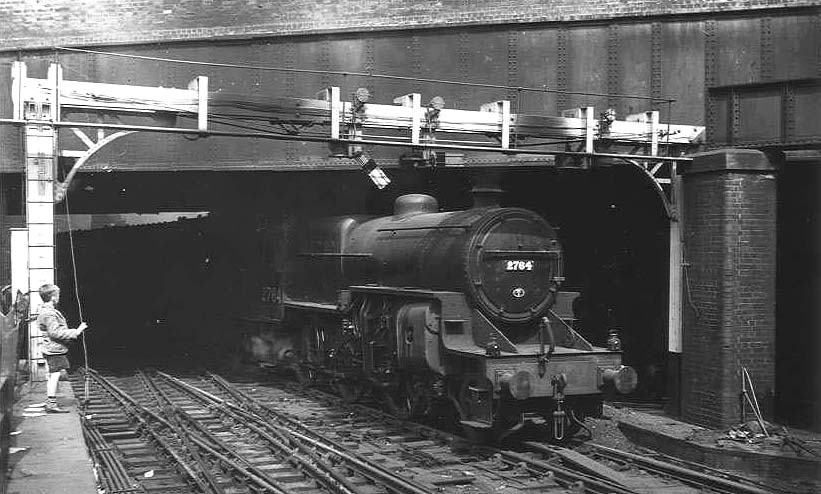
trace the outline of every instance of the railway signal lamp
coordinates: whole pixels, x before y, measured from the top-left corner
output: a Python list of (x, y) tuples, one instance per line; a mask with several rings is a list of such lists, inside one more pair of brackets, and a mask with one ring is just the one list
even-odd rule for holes
[(391, 183), (391, 181), (384, 172), (373, 159), (361, 152), (354, 155), (353, 158), (361, 167), (362, 171), (367, 174), (376, 187), (381, 190)]

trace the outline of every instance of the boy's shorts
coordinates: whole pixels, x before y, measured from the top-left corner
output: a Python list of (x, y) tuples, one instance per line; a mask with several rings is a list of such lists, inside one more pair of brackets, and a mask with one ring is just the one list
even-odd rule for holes
[(51, 373), (58, 372), (62, 370), (68, 370), (70, 365), (67, 357), (64, 353), (60, 355), (45, 355), (46, 360), (48, 367), (48, 372)]

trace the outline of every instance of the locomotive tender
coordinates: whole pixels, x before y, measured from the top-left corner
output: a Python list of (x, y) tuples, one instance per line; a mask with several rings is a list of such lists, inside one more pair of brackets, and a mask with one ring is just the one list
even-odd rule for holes
[(559, 440), (577, 430), (584, 416), (600, 416), (603, 393), (608, 387), (630, 393), (636, 386), (636, 371), (621, 364), (621, 352), (592, 345), (573, 328), (572, 301), (579, 293), (559, 291), (562, 278), (562, 249), (555, 231), (540, 215), (525, 209), (486, 205), (460, 211), (442, 212), (433, 196), (411, 193), (397, 198), (393, 216), (332, 218), (307, 225), (296, 234), (296, 256), (281, 298), (284, 316), (274, 343), (276, 364), (291, 366), (303, 382), (325, 381), (333, 384), (345, 399), (356, 400), (364, 391), (374, 391), (384, 398), (393, 413), (407, 418), (455, 408), (461, 425), (475, 437), (502, 437), (530, 422), (546, 425)]

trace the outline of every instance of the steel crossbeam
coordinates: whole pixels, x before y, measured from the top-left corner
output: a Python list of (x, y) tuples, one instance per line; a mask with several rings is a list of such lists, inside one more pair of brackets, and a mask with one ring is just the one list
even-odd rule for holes
[[(44, 100), (56, 101), (58, 111), (86, 111), (122, 114), (170, 114), (197, 116), (197, 130), (205, 132), (213, 125), (209, 111), (215, 108), (238, 110), (250, 115), (263, 115), (272, 122), (312, 125), (320, 124), (328, 126), (327, 141), (349, 137), (352, 125), (368, 131), (403, 131), (400, 135), (384, 135), (383, 139), (419, 147), (425, 144), (420, 137), (434, 129), (436, 134), (463, 134), (483, 137), (479, 140), (464, 142), (473, 146), (486, 146), (490, 151), (515, 152), (516, 142), (510, 142), (513, 134), (519, 141), (527, 139), (577, 139), (586, 141), (585, 151), (592, 152), (589, 143), (594, 140), (652, 145), (677, 145), (698, 143), (703, 137), (704, 127), (658, 123), (651, 128), (639, 119), (630, 117), (605, 124), (590, 115), (592, 109), (586, 108), (577, 116), (552, 116), (511, 113), (509, 100), (486, 103), (477, 111), (440, 108), (422, 104), (421, 95), (412, 94), (396, 98), (393, 105), (356, 101), (342, 101), (340, 87), (327, 88), (321, 99), (307, 98), (264, 98), (221, 92), (208, 92), (208, 77), (196, 77), (186, 89), (110, 84), (60, 79), (56, 87), (53, 80), (23, 77), (15, 84), (20, 89), (14, 98), (16, 118), (26, 120), (24, 110), (29, 102)], [(15, 66), (19, 74), (21, 63), (16, 62)]]
[[(328, 141), (344, 134), (344, 130), (337, 134), (336, 129), (357, 123), (366, 129), (385, 129), (407, 131), (411, 138), (405, 140), (414, 145), (420, 145), (419, 137), (423, 124), (431, 118), (431, 107), (421, 107), (419, 94), (396, 98), (401, 104), (393, 105), (365, 103), (356, 111), (356, 103), (339, 100), (340, 88), (329, 88), (330, 100), (284, 97), (265, 99), (246, 97), (218, 92), (208, 94), (208, 104), (203, 104), (204, 95), (197, 90), (143, 87), (69, 81), (64, 81), (60, 90), (60, 107), (66, 109), (109, 111), (127, 113), (165, 113), (198, 114), (201, 130), (207, 130), (203, 124), (205, 107), (243, 109), (250, 114), (263, 113), (272, 121), (296, 124), (323, 124), (331, 127)], [(660, 144), (696, 144), (703, 136), (704, 126), (658, 124), (655, 133), (651, 133), (644, 123), (630, 120), (615, 120), (605, 131), (598, 119), (591, 119), (588, 130), (588, 119), (511, 113), (508, 100), (485, 104), (480, 111), (449, 109), (437, 110), (436, 132), (488, 135), (496, 137), (502, 144), (495, 146), (498, 150), (509, 150), (511, 143), (502, 137), (514, 133), (520, 138), (586, 138), (590, 129), (592, 138), (648, 144), (654, 139)], [(34, 81), (33, 87), (45, 93), (50, 90)], [(475, 144), (485, 144), (486, 139)]]

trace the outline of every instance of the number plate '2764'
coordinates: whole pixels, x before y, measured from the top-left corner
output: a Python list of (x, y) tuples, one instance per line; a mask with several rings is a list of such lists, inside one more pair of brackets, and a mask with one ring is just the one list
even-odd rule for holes
[(505, 271), (531, 271), (534, 269), (535, 263), (533, 260), (507, 260)]

